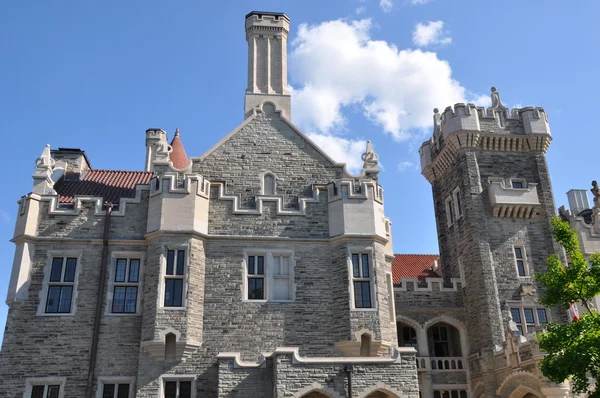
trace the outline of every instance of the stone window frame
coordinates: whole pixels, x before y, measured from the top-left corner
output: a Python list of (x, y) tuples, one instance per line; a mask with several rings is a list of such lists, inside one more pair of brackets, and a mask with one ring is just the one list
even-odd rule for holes
[(444, 203), (447, 225), (449, 229), (453, 225), (456, 220), (454, 212), (455, 211), (454, 206), (453, 199), (452, 195), (448, 195), (444, 202)]
[[(158, 309), (170, 311), (179, 311), (186, 310), (187, 306), (187, 296), (189, 281), (190, 248), (188, 243), (182, 244), (165, 244), (162, 248), (160, 258), (160, 278), (159, 289), (157, 297), (158, 303)], [(183, 277), (182, 290), (182, 306), (165, 306), (166, 280), (170, 279), (166, 273), (167, 267), (167, 254), (169, 250), (185, 250), (184, 262), (185, 260)]]
[[(243, 253), (242, 270), (243, 274), (242, 293), (242, 301), (252, 303), (262, 303), (266, 302), (285, 303), (295, 302), (296, 296), (295, 272), (296, 264), (293, 250), (283, 249), (271, 249), (258, 248), (254, 249), (246, 249)], [(247, 258), (252, 256), (264, 256), (264, 268), (263, 299), (248, 299), (248, 278), (252, 276), (248, 272)], [(274, 288), (274, 281), (277, 277), (274, 273), (275, 257), (280, 257), (283, 256), (289, 257), (289, 290), (291, 299), (287, 300), (277, 300), (273, 298)]]
[[(529, 188), (528, 187), (526, 180), (522, 178), (510, 178), (509, 181), (509, 188), (512, 189), (521, 189), (525, 190)], [(514, 188), (513, 183), (521, 183), (522, 187), (521, 188), (515, 187)]]
[[(24, 398), (30, 398), (32, 394), (33, 387), (38, 386), (45, 385), (43, 386), (59, 385), (59, 393), (58, 398), (64, 398), (65, 392), (66, 377), (33, 377), (31, 378), (26, 378), (25, 383), (26, 381), (25, 391), (23, 395)], [(45, 395), (47, 395), (47, 391), (45, 391)]]
[[(110, 269), (108, 273), (109, 281), (108, 279), (105, 310), (104, 314), (110, 316), (140, 316), (142, 312), (143, 282), (145, 266), (145, 252), (137, 251), (115, 251), (111, 253)], [(113, 313), (112, 309), (114, 290), (115, 285), (122, 286), (137, 286), (138, 288), (136, 303), (136, 311), (132, 313)], [(121, 259), (126, 257), (127, 261), (127, 272), (129, 269), (129, 261), (132, 259), (139, 259), (140, 261), (138, 276), (138, 283), (136, 284), (128, 282), (115, 282), (116, 264), (117, 259)]]
[[(529, 265), (527, 259), (527, 252), (523, 244), (513, 244), (512, 249), (516, 274), (518, 278), (530, 278)], [(522, 261), (525, 275), (520, 275), (518, 265), (518, 261)], [(521, 249), (522, 258), (517, 258), (517, 249)]]
[[(513, 317), (513, 321), (517, 326), (521, 332), (524, 336), (529, 333), (523, 333), (523, 327), (529, 325), (540, 326), (552, 322), (551, 311), (547, 308), (540, 305), (532, 300), (516, 301), (512, 300), (508, 300), (507, 304), (509, 312), (512, 319), (512, 310), (518, 310), (520, 315), (521, 322), (517, 322)], [(534, 321), (533, 323), (526, 321), (525, 313), (524, 309), (531, 309), (533, 313)], [(538, 310), (544, 310), (546, 317), (546, 323), (539, 323), (539, 317)]]
[[(129, 384), (129, 397), (135, 397), (135, 382), (136, 378), (132, 376), (133, 377), (113, 376), (99, 376), (97, 386), (96, 398), (103, 398), (103, 390), (104, 384)], [(115, 390), (115, 398), (116, 398), (117, 394), (117, 390)]]
[(454, 213), (454, 222), (458, 221), (463, 215), (463, 208), (462, 210), (463, 203), (461, 199), (460, 194), (461, 192), (460, 187), (457, 186), (453, 191), (452, 194), (452, 200), (454, 208), (453, 207)]
[[(82, 256), (83, 252), (79, 250), (49, 250), (47, 253), (47, 259), (46, 264), (43, 269), (43, 276), (42, 287), (39, 294), (39, 303), (36, 315), (39, 316), (74, 316), (76, 312), (78, 292), (79, 275), (82, 267)], [(77, 258), (74, 280), (72, 283), (73, 289), (70, 312), (66, 313), (46, 313), (46, 307), (48, 296), (49, 285), (55, 282), (50, 282), (50, 275), (52, 267), (53, 258), (59, 258), (57, 257), (70, 258)], [(65, 282), (61, 282), (58, 284), (62, 284)]]
[(178, 381), (178, 391), (179, 389), (179, 382), (184, 381), (191, 381), (191, 398), (196, 398), (197, 394), (196, 387), (196, 375), (188, 374), (184, 374), (180, 375), (161, 375), (159, 378), (159, 397), (164, 398), (165, 390), (165, 386), (164, 388), (166, 382), (174, 381)]
[[(376, 267), (373, 248), (370, 246), (348, 246), (347, 251), (348, 282), (350, 296), (349, 298), (351, 311), (359, 311), (372, 312), (378, 310), (377, 299), (377, 286), (375, 282), (376, 276), (374, 271)], [(367, 254), (369, 259), (369, 274), (371, 307), (366, 307), (364, 308), (355, 306), (354, 287), (354, 278), (352, 256), (354, 254), (358, 254), (360, 259), (362, 259), (362, 254)], [(359, 267), (362, 271), (362, 262), (360, 262)], [(358, 278), (362, 281), (368, 278)]]
[(388, 272), (387, 274), (386, 272), (386, 284), (388, 291), (388, 304), (389, 308), (388, 310), (390, 314), (390, 323), (395, 325), (396, 323), (395, 302), (393, 284), (393, 278), (392, 273)]
[[(276, 174), (272, 172), (267, 170), (268, 171), (264, 171), (260, 174), (261, 186), (261, 195), (272, 196), (278, 195), (277, 194), (277, 178)], [(265, 190), (265, 179), (268, 175), (269, 176), (273, 178), (273, 192), (271, 193), (266, 193)]]

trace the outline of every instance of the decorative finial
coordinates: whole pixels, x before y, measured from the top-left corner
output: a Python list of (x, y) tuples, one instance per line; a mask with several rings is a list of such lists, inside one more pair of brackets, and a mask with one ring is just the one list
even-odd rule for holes
[(366, 173), (377, 173), (380, 171), (378, 167), (378, 161), (379, 157), (374, 151), (373, 144), (368, 139), (365, 153), (363, 153), (361, 158), (364, 162), (363, 167), (363, 171)]
[(51, 155), (51, 148), (50, 144), (46, 144), (46, 145), (43, 150), (41, 155), (40, 158), (36, 159), (36, 168), (40, 169), (45, 169), (53, 167), (55, 164), (55, 162)]
[(176, 128), (175, 134), (175, 138), (176, 137), (180, 136), (179, 129), (180, 128)]

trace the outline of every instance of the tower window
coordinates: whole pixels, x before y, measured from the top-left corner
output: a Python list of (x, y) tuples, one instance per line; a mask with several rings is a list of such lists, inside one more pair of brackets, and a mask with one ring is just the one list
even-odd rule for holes
[(77, 263), (77, 258), (53, 257), (48, 284), (48, 292), (46, 300), (45, 313), (67, 314), (72, 312), (72, 303), (74, 291)]
[(185, 250), (167, 250), (165, 275), (164, 276), (164, 285), (165, 289), (164, 300), (164, 307), (183, 307), (183, 297), (185, 274)]
[(525, 257), (524, 248), (519, 246), (514, 246), (514, 252), (517, 271), (519, 277), (523, 277), (528, 276), (528, 270)]
[(455, 216), (453, 203), (452, 196), (450, 196), (446, 199), (445, 203), (447, 220), (448, 227), (452, 226), (455, 220)]
[(354, 296), (354, 304), (355, 308), (372, 308), (371, 291), (371, 281), (370, 256), (366, 253), (352, 253), (352, 272)]
[(530, 333), (534, 331), (536, 326), (542, 325), (548, 322), (547, 314), (545, 308), (537, 307), (539, 308), (525, 307), (512, 307), (510, 310), (512, 319), (521, 334)]
[(457, 187), (453, 192), (453, 196), (455, 215), (456, 219), (460, 218), (463, 215), (461, 199), (460, 194), (460, 189)]

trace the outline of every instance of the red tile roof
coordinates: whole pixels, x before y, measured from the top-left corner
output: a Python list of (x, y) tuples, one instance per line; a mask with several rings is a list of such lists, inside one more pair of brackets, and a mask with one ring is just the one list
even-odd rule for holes
[(180, 138), (179, 130), (176, 129), (175, 135), (171, 143), (172, 151), (169, 155), (171, 161), (176, 169), (184, 169), (189, 165), (189, 161), (182, 142)]
[(439, 279), (440, 275), (432, 270), (435, 261), (439, 261), (439, 255), (417, 254), (395, 254), (392, 263), (393, 284), (400, 284), (402, 278), (418, 278), (418, 284), (425, 284), (425, 277), (435, 277)]
[(152, 172), (129, 171), (107, 170), (89, 170), (82, 179), (60, 179), (54, 187), (58, 194), (60, 203), (73, 203), (75, 196), (94, 196), (101, 197), (106, 201), (118, 205), (120, 198), (131, 198), (135, 197), (135, 188), (136, 184), (148, 184), (153, 176)]

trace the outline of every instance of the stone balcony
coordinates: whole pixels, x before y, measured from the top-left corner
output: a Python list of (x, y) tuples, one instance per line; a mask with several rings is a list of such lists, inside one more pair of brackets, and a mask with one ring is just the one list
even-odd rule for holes
[(488, 194), (492, 211), (494, 217), (505, 218), (531, 218), (538, 213), (541, 207), (537, 190), (537, 184), (532, 183), (528, 184), (522, 184), (527, 188), (514, 188), (505, 186), (504, 181), (491, 181), (488, 187)]
[(466, 358), (460, 357), (430, 357), (420, 356), (416, 358), (418, 372), (419, 371), (466, 371), (466, 367), (467, 363)]

